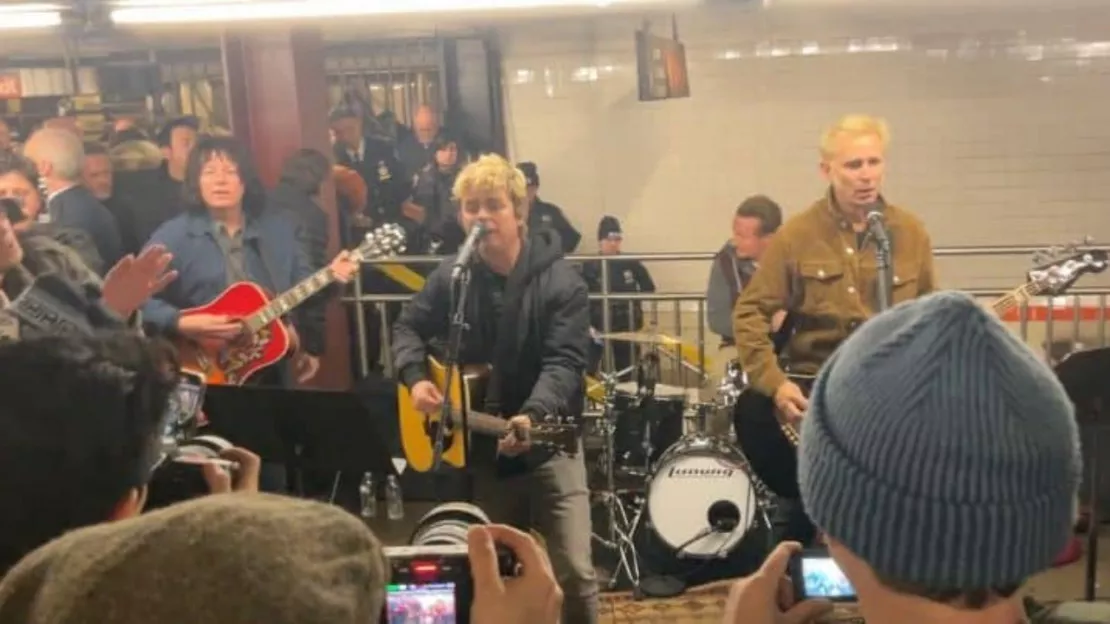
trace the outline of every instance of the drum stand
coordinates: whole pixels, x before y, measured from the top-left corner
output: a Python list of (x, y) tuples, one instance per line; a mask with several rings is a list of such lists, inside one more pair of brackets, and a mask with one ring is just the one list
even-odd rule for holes
[(629, 512), (616, 490), (615, 475), (615, 455), (616, 449), (614, 413), (617, 376), (606, 373), (602, 379), (605, 389), (605, 399), (600, 426), (603, 430), (605, 442), (604, 455), (606, 490), (602, 497), (608, 513), (609, 537), (605, 539), (595, 533), (592, 537), (607, 549), (616, 551), (618, 562), (608, 582), (608, 589), (613, 590), (619, 582), (623, 573), (634, 587), (638, 587), (640, 580), (639, 559), (633, 536), (643, 514), (644, 505), (640, 504), (630, 522)]

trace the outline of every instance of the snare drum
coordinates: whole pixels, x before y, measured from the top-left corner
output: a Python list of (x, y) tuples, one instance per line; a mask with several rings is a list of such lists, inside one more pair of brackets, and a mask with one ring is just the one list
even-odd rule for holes
[(652, 397), (641, 398), (637, 396), (637, 384), (633, 382), (617, 384), (614, 402), (615, 422), (614, 440), (616, 468), (623, 472), (641, 472), (646, 476), (649, 463), (653, 464), (666, 449), (682, 437), (686, 403), (686, 391), (682, 388), (657, 383)]

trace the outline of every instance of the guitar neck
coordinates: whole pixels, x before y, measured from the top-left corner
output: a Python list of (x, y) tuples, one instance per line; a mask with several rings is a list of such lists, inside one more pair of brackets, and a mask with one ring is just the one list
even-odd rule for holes
[(467, 424), (470, 430), (487, 435), (495, 437), (499, 437), (507, 433), (510, 429), (510, 425), (507, 420), (487, 413), (471, 410), (467, 412)]
[(332, 284), (336, 280), (330, 269), (326, 267), (275, 298), (269, 303), (245, 321), (248, 331), (255, 332), (287, 314), (308, 299)]
[(1000, 297), (992, 303), (992, 308), (997, 315), (1001, 315), (1015, 308), (1040, 293), (1041, 290), (1037, 282), (1029, 282), (1019, 287)]

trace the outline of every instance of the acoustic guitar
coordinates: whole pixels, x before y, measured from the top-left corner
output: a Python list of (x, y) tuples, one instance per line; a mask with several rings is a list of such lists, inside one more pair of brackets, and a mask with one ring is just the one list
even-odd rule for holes
[[(796, 499), (800, 496), (797, 480), (797, 450), (801, 435), (795, 425), (781, 421), (779, 412), (772, 398), (746, 387), (737, 399), (734, 410), (738, 443), (748, 460), (754, 472), (772, 492), (783, 498)], [(1058, 296), (1063, 293), (1083, 275), (1104, 272), (1108, 265), (1108, 253), (1100, 250), (1075, 253), (1040, 266), (1029, 272), (1026, 283), (994, 301), (991, 306), (995, 313), (1000, 315), (1020, 305), (1035, 296)], [(788, 320), (773, 338), (777, 355), (787, 343), (793, 326)], [(808, 397), (816, 376), (793, 374), (788, 371), (787, 377), (799, 386)]]
[[(243, 328), (243, 335), (233, 342), (180, 339), (176, 341), (183, 370), (202, 376), (209, 385), (242, 385), (253, 375), (281, 360), (290, 349), (292, 340), (282, 318), (311, 297), (333, 283), (335, 278), (330, 269), (326, 267), (274, 298), (261, 287), (251, 282), (239, 282), (231, 285), (213, 301), (203, 306), (181, 311), (182, 318), (195, 315), (225, 315), (239, 320)], [(355, 260), (362, 261), (390, 256), (403, 250), (404, 232), (399, 226), (388, 224), (368, 233), (362, 243), (351, 252)]]
[[(442, 461), (457, 468), (466, 467), (466, 443), (462, 429), (462, 419), (464, 409), (469, 432), (500, 438), (510, 433), (512, 428), (507, 419), (475, 409), (484, 402), (490, 367), (463, 367), (464, 371), (453, 370), (450, 393), (444, 400), (450, 407), (450, 422), (443, 423), (440, 412), (424, 413), (413, 408), (411, 392), (403, 383), (398, 386), (398, 412), (401, 442), (410, 469), (419, 472), (427, 472), (435, 466), (435, 444), (439, 428), (443, 427)], [(549, 416), (530, 426), (527, 436), (534, 448), (542, 448), (569, 455), (577, 453), (577, 426), (557, 417)], [(429, 357), (427, 364), (430, 381), (442, 390), (447, 378), (447, 370), (438, 360)]]

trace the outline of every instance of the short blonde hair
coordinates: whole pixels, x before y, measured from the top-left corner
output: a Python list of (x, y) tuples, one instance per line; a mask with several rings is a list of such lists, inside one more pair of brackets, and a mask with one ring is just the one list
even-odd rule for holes
[(461, 204), (467, 198), (480, 193), (498, 193), (503, 191), (508, 195), (516, 215), (522, 221), (528, 221), (528, 207), (525, 178), (522, 172), (500, 155), (490, 153), (481, 156), (464, 167), (457, 177), (452, 190), (453, 198)]
[(884, 148), (890, 143), (890, 133), (888, 125), (885, 119), (868, 115), (858, 114), (851, 114), (843, 117), (824, 131), (820, 143), (820, 153), (823, 160), (827, 161), (833, 158), (836, 154), (838, 143), (842, 138), (856, 138), (866, 136), (878, 137)]

